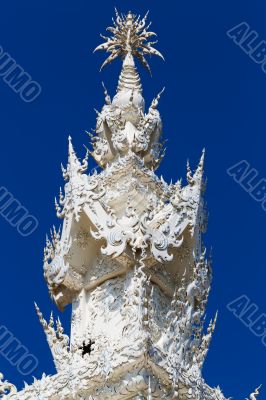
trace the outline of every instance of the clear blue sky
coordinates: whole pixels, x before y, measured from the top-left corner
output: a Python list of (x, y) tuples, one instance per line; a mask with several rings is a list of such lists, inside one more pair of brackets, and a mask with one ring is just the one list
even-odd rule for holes
[[(54, 223), (59, 224), (54, 212), (54, 198), (63, 182), (59, 163), (66, 163), (68, 134), (72, 135), (74, 145), (80, 157), (84, 155), (83, 144), (89, 145), (85, 131), (95, 127), (95, 108), (100, 109), (104, 102), (101, 81), (114, 93), (121, 64), (117, 62), (99, 74), (99, 68), (104, 56), (100, 53), (93, 55), (92, 51), (100, 41), (99, 35), (111, 21), (115, 7), (124, 12), (130, 10), (143, 14), (148, 9), (159, 39), (158, 49), (165, 55), (166, 62), (156, 59), (151, 60), (153, 78), (142, 70), (141, 74), (147, 103), (165, 86), (166, 90), (159, 105), (164, 124), (164, 135), (168, 140), (166, 156), (159, 170), (168, 181), (185, 176), (187, 157), (193, 167), (198, 163), (202, 148), (206, 146), (206, 174), (208, 178), (206, 197), (210, 214), (208, 231), (204, 239), (208, 247), (213, 247), (214, 280), (206, 318), (211, 318), (218, 308), (219, 312), (217, 327), (204, 370), (204, 376), (210, 385), (220, 385), (227, 396), (243, 400), (260, 382), (265, 385), (260, 398), (265, 398), (266, 389), (265, 366), (266, 348), (256, 336), (227, 309), (226, 304), (245, 293), (259, 308), (259, 313), (266, 313), (265, 291), (266, 269), (265, 241), (266, 215), (261, 206), (225, 172), (230, 166), (244, 159), (259, 172), (261, 178), (266, 177), (266, 162), (265, 155), (266, 73), (225, 34), (227, 30), (245, 20), (259, 35), (261, 40), (266, 40), (266, 3), (262, 1), (219, 0), (215, 1), (131, 0), (102, 1), (38, 0), (13, 0), (1, 3), (0, 45), (42, 86), (42, 94), (33, 103), (26, 103), (0, 78), (0, 102), (1, 139), (0, 154), (1, 186), (5, 186), (39, 221), (39, 228), (30, 237), (22, 237), (4, 219), (0, 217), (1, 281), (0, 301), (1, 307), (0, 325), (5, 325), (40, 361), (34, 375), (39, 378), (42, 372), (53, 373), (54, 369), (48, 346), (34, 310), (32, 301), (36, 300), (46, 317), (55, 308), (51, 301), (43, 278), (42, 261), (46, 233)], [(8, 379), (21, 387), (23, 379), (30, 383), (32, 377), (23, 377), (0, 355), (0, 369)], [(60, 315), (64, 325), (69, 327), (70, 309)]]

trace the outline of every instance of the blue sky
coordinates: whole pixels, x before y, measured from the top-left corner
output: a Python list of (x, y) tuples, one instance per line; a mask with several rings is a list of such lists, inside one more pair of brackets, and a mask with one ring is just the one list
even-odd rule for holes
[[(34, 310), (33, 301), (37, 302), (46, 317), (55, 308), (51, 301), (43, 278), (42, 263), (45, 235), (54, 223), (59, 224), (54, 212), (54, 198), (63, 182), (59, 164), (67, 160), (67, 138), (70, 133), (79, 157), (84, 155), (84, 144), (88, 145), (88, 138), (84, 131), (95, 127), (95, 108), (100, 109), (104, 102), (101, 81), (105, 82), (111, 94), (114, 94), (121, 63), (117, 62), (98, 73), (104, 56), (100, 53), (93, 55), (92, 51), (100, 41), (99, 35), (111, 21), (115, 7), (124, 12), (130, 10), (142, 14), (149, 9), (153, 30), (158, 33), (158, 48), (165, 56), (166, 62), (156, 59), (151, 60), (153, 78), (140, 69), (147, 104), (165, 86), (166, 90), (159, 104), (164, 124), (164, 136), (168, 139), (166, 156), (159, 170), (167, 181), (185, 177), (187, 157), (194, 168), (198, 162), (202, 149), (206, 148), (206, 175), (208, 179), (206, 198), (210, 215), (205, 242), (208, 248), (213, 247), (213, 260), (214, 280), (206, 317), (210, 319), (218, 308), (219, 317), (215, 334), (204, 370), (204, 376), (210, 385), (220, 385), (226, 395), (242, 400), (260, 383), (265, 384), (260, 398), (265, 397), (266, 389), (265, 366), (266, 348), (258, 337), (227, 309), (227, 304), (243, 294), (258, 306), (257, 317), (266, 313), (265, 292), (266, 266), (265, 242), (266, 214), (261, 205), (227, 173), (227, 169), (242, 160), (257, 171), (257, 179), (264, 179), (266, 175), (265, 147), (266, 75), (256, 62), (225, 33), (243, 21), (257, 34), (259, 41), (266, 40), (266, 3), (262, 1), (243, 2), (239, 0), (196, 1), (178, 2), (171, 0), (123, 0), (97, 2), (61, 0), (52, 1), (14, 0), (1, 3), (0, 45), (43, 89), (35, 101), (27, 103), (0, 78), (0, 102), (1, 139), (0, 154), (1, 186), (6, 187), (39, 221), (38, 229), (28, 237), (23, 237), (4, 218), (0, 218), (1, 282), (0, 300), (1, 304), (0, 325), (5, 325), (40, 362), (34, 374), (38, 378), (42, 372), (53, 373), (54, 369), (48, 346)], [(0, 355), (0, 369), (7, 379), (21, 387), (23, 380), (31, 383), (31, 376), (24, 377), (4, 357)], [(65, 326), (69, 326), (70, 308), (60, 316)]]

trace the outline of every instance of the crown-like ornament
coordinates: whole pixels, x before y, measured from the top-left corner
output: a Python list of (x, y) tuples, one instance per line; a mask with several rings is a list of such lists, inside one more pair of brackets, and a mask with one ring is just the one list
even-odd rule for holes
[(102, 35), (101, 36), (106, 42), (99, 45), (94, 51), (101, 50), (106, 50), (110, 55), (104, 62), (101, 67), (101, 69), (113, 61), (118, 57), (125, 59), (128, 54), (130, 54), (138, 58), (142, 65), (151, 73), (150, 67), (145, 57), (147, 55), (156, 55), (164, 59), (163, 55), (156, 49), (152, 46), (158, 42), (156, 41), (149, 41), (150, 37), (158, 36), (153, 32), (148, 30), (151, 24), (146, 25), (148, 12), (143, 19), (129, 11), (127, 15), (120, 15), (116, 9), (116, 20), (113, 19), (114, 27), (109, 27), (105, 29), (113, 35), (109, 37)]

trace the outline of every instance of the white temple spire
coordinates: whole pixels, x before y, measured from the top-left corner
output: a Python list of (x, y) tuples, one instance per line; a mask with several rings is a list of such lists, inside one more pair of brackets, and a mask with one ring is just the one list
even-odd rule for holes
[[(62, 169), (65, 183), (56, 206), (57, 216), (63, 219), (62, 230), (52, 229), (44, 251), (44, 274), (50, 294), (59, 309), (72, 305), (71, 330), (70, 337), (66, 335), (59, 319), (55, 321), (53, 315), (46, 321), (37, 305), (36, 310), (45, 333), (57, 371), (53, 376), (43, 375), (15, 394), (12, 386), (0, 376), (0, 392), (5, 400), (57, 399), (142, 400), (164, 399), (227, 400), (219, 388), (214, 389), (207, 385), (202, 374), (202, 367), (210, 345), (217, 318), (210, 322), (205, 335), (203, 331), (206, 307), (211, 286), (211, 268), (202, 239), (206, 226), (203, 196), (204, 151), (194, 174), (188, 163), (187, 170), (188, 182), (183, 185), (181, 179), (174, 185), (154, 173), (162, 158), (162, 123), (158, 107), (161, 92), (156, 96), (146, 114), (140, 79), (134, 63), (134, 56), (149, 70), (145, 55), (161, 55), (148, 39), (156, 35), (146, 26), (147, 15), (142, 19), (130, 12), (125, 16), (117, 13), (114, 26), (107, 29), (112, 34), (95, 50), (105, 50), (110, 54), (103, 66), (108, 64), (120, 55), (124, 59), (116, 96), (111, 100), (104, 85), (105, 104), (97, 114), (95, 134), (93, 138), (93, 157), (103, 169), (87, 175), (88, 150), (83, 161), (79, 161), (69, 136), (68, 160), (67, 167)], [(260, 387), (250, 395), (250, 400), (256, 400)]]

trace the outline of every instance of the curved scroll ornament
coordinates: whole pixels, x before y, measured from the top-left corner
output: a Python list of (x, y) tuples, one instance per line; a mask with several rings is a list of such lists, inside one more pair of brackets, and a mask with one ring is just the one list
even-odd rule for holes
[(147, 244), (149, 243), (151, 248), (151, 252), (157, 261), (161, 262), (170, 261), (173, 259), (173, 255), (169, 253), (169, 247), (173, 247), (178, 248), (182, 245), (183, 241), (183, 237), (181, 236), (187, 224), (186, 220), (185, 215), (181, 214), (172, 213), (165, 218), (165, 214), (161, 219), (158, 220), (158, 216), (151, 215), (149, 209), (141, 220), (141, 229), (144, 235), (144, 243)]
[(169, 210), (169, 205), (165, 205), (162, 209), (160, 213), (155, 215), (149, 207), (140, 218), (132, 207), (128, 206), (125, 217), (117, 218), (113, 215), (107, 214), (105, 220), (98, 218), (96, 226), (98, 231), (91, 231), (92, 236), (98, 240), (105, 239), (106, 245), (102, 247), (102, 253), (109, 256), (118, 257), (125, 251), (127, 245), (131, 246), (133, 252), (149, 248), (151, 253), (156, 260), (160, 262), (171, 261), (173, 257), (169, 252), (169, 248), (173, 247), (177, 248), (181, 246), (183, 242), (182, 234), (188, 224), (186, 214), (182, 212), (177, 213), (172, 206)]
[(79, 221), (80, 215), (86, 203), (91, 204), (96, 200), (101, 198), (105, 193), (105, 188), (102, 187), (97, 179), (95, 175), (89, 176), (82, 175), (78, 175), (73, 178), (73, 177), (66, 183), (65, 188), (65, 197), (60, 190), (59, 205), (56, 199), (55, 203), (58, 218), (67, 218), (73, 213), (76, 221)]
[(107, 219), (104, 225), (102, 223), (97, 225), (98, 231), (91, 231), (92, 236), (97, 239), (106, 239), (106, 245), (101, 248), (102, 254), (110, 256), (117, 257), (121, 255), (124, 251), (128, 242), (134, 243), (135, 235), (139, 227), (139, 222), (137, 218), (131, 217), (124, 217), (121, 219), (117, 219), (110, 215)]
[(53, 259), (50, 264), (46, 263), (44, 266), (44, 271), (47, 282), (51, 285), (59, 286), (64, 280), (66, 275), (68, 271), (68, 267), (65, 263), (63, 257), (59, 255), (56, 255)]
[(51, 232), (51, 241), (46, 237), (46, 246), (44, 250), (44, 275), (47, 282), (50, 288), (58, 287), (64, 280), (66, 276), (69, 269), (68, 264), (64, 261), (64, 256), (68, 253), (69, 247), (61, 243), (60, 239), (61, 231), (56, 231), (54, 226)]
[(4, 376), (1, 372), (0, 374), (0, 398), (3, 398), (3, 396), (9, 394), (11, 395), (17, 393), (17, 389), (16, 386), (10, 383), (6, 380), (4, 380)]

